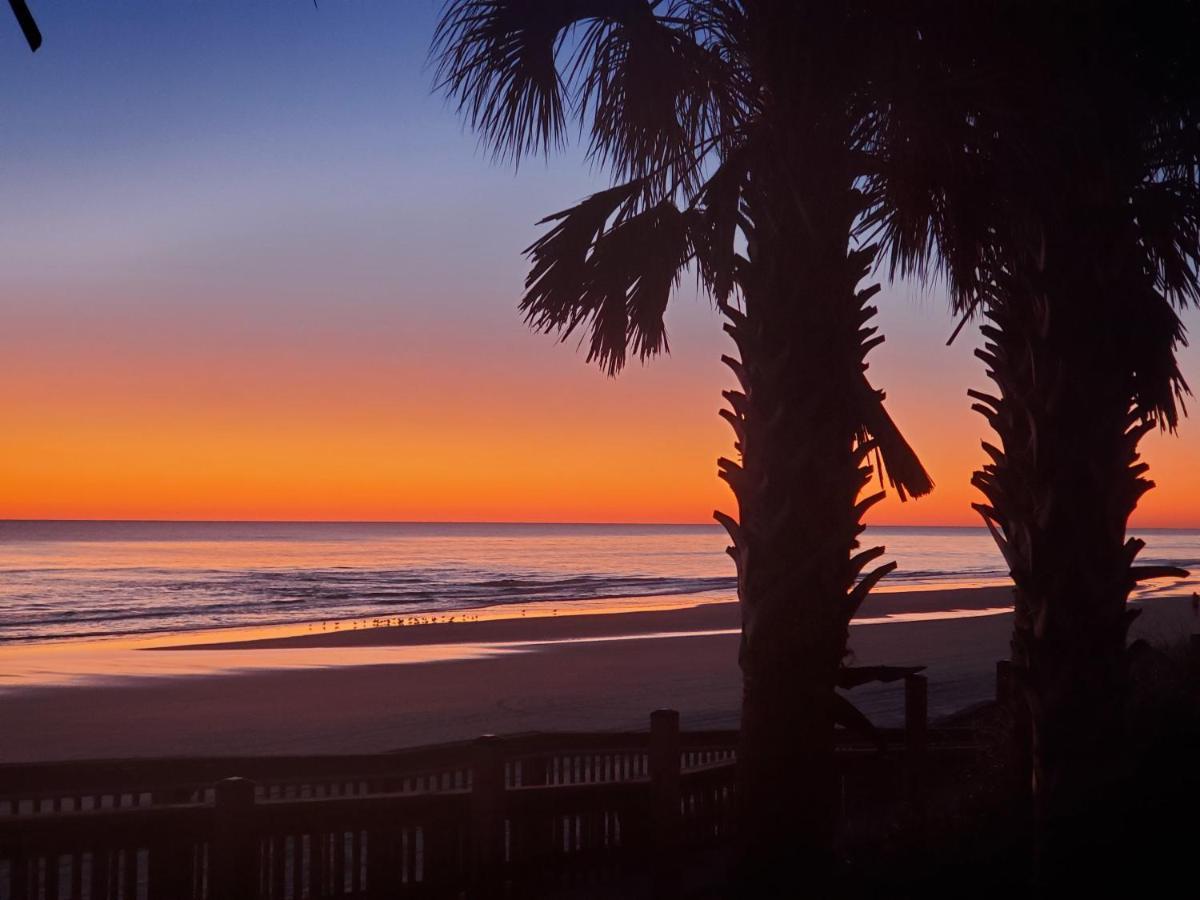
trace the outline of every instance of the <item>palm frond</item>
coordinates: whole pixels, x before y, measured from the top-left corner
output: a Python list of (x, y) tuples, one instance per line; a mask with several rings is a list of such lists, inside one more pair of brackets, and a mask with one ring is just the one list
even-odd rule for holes
[(727, 303), (734, 289), (736, 264), (735, 241), (741, 222), (742, 193), (748, 176), (747, 160), (748, 150), (744, 145), (728, 155), (699, 191), (696, 203), (698, 218), (694, 242), (701, 280), (719, 305)]
[(873, 389), (864, 376), (855, 387), (855, 404), (865, 430), (864, 442), (868, 434), (877, 444), (889, 482), (896, 489), (901, 501), (908, 495), (918, 498), (930, 493), (934, 486), (932, 479), (884, 406), (882, 392)]
[(961, 313), (970, 308), (981, 285), (995, 237), (992, 225), (1001, 213), (1001, 192), (996, 182), (995, 161), (988, 158), (987, 125), (972, 115), (970, 102), (930, 84), (926, 89), (930, 95), (941, 95), (941, 104), (933, 109), (936, 101), (893, 103), (880, 124), (880, 131), (868, 152), (864, 185), (866, 211), (856, 229), (861, 240), (879, 243), (890, 277), (915, 277), (924, 283), (944, 276), (954, 308)]
[(1186, 414), (1184, 399), (1190, 390), (1179, 367), (1176, 352), (1178, 346), (1187, 344), (1185, 329), (1176, 311), (1163, 293), (1152, 287), (1145, 287), (1140, 290), (1127, 290), (1122, 298), (1130, 310), (1130, 315), (1123, 317), (1123, 326), (1115, 339), (1118, 343), (1120, 355), (1131, 372), (1133, 412), (1141, 420), (1158, 422), (1163, 428), (1172, 431), (1176, 430), (1181, 413)]
[(546, 220), (558, 224), (527, 250), (532, 266), (520, 306), (530, 327), (568, 339), (580, 326), (588, 328), (588, 362), (596, 362), (611, 376), (624, 367), (629, 351), (643, 360), (668, 348), (664, 316), (671, 292), (692, 255), (690, 218), (668, 199), (627, 216), (618, 215), (620, 208), (636, 196), (642, 183), (635, 181), (598, 194)]
[(642, 13), (617, 20), (595, 21), (588, 25), (575, 56), (571, 80), (579, 83), (578, 114), (582, 121), (590, 121), (589, 157), (624, 178), (645, 178), (648, 196), (662, 197), (678, 187), (691, 196), (699, 183), (702, 160), (725, 129), (729, 110), (722, 110), (722, 87), (730, 81), (720, 56), (710, 51), (682, 13), (681, 4), (673, 2), (660, 16), (646, 6)]
[(1181, 305), (1200, 302), (1200, 187), (1193, 177), (1181, 176), (1175, 178), (1149, 180), (1138, 186), (1131, 199), (1132, 212), (1149, 270), (1154, 273), (1157, 287), (1168, 298)]
[(631, 9), (647, 6), (644, 0), (449, 0), (436, 27), (431, 53), (436, 62), (437, 88), (457, 100), (459, 111), (499, 157), (517, 160), (529, 154), (544, 153), (562, 144), (565, 135), (566, 115), (570, 105), (559, 69), (557, 56), (564, 31), (576, 22), (628, 14)]
[(578, 324), (579, 301), (590, 278), (589, 259), (593, 246), (606, 229), (610, 220), (637, 195), (641, 188), (639, 182), (629, 182), (592, 195), (575, 206), (546, 217), (539, 224), (557, 223), (550, 230), (524, 251), (533, 263), (526, 279), (526, 292), (519, 306), (531, 327), (544, 332), (558, 331), (567, 334)]
[(665, 4), (648, 0), (450, 0), (439, 22), (431, 50), (437, 66), (437, 87), (458, 102), (458, 110), (498, 157), (515, 161), (560, 147), (566, 140), (568, 119), (575, 118), (590, 134), (589, 155), (624, 180), (645, 179), (647, 197), (665, 196), (674, 185), (695, 186), (699, 164), (730, 116), (728, 108), (720, 110), (723, 87), (730, 82), (719, 53), (709, 51), (688, 16), (691, 4), (678, 0)]

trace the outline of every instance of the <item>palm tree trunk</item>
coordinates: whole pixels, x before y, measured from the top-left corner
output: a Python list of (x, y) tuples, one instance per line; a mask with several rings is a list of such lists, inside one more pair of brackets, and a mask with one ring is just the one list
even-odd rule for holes
[(1137, 456), (1137, 443), (1153, 424), (1140, 422), (1131, 414), (1134, 386), (1121, 335), (1136, 324), (1113, 313), (1118, 307), (1080, 270), (1055, 273), (1051, 262), (1001, 287), (1001, 301), (989, 311), (985, 348), (979, 352), (999, 390), (999, 397), (970, 392), (1000, 438), (1000, 449), (984, 444), (993, 461), (973, 477), (989, 503), (978, 505), (1004, 554), (1016, 587), (1012, 648), (1014, 668), (1030, 715), (1029, 747), (1039, 882), (1047, 893), (1070, 884), (1073, 892), (1119, 831), (1111, 815), (1112, 791), (1121, 781), (1127, 629), (1133, 617), (1126, 604), (1132, 586), (1145, 574), (1131, 565), (1143, 542), (1126, 539), (1126, 523), (1140, 496), (1151, 487)]
[[(743, 622), (739, 660), (743, 674), (743, 707), (739, 750), (740, 792), (747, 878), (766, 896), (780, 896), (790, 877), (809, 888), (829, 871), (839, 799), (833, 753), (836, 679), (845, 655), (849, 619), (857, 598), (853, 583), (863, 564), (882, 550), (852, 561), (865, 505), (855, 505), (869, 475), (855, 411), (863, 379), (865, 301), (874, 291), (855, 292), (871, 254), (846, 250), (858, 197), (849, 190), (802, 188), (820, 215), (803, 216), (794, 201), (796, 168), (779, 175), (755, 172), (744, 209), (752, 223), (747, 256), (739, 276), (745, 312), (724, 308), (742, 361), (726, 359), (740, 379), (742, 392), (726, 392), (742, 462), (719, 461), (738, 502), (740, 523), (719, 515), (732, 534)], [(811, 170), (827, 175), (831, 170), (815, 164)]]

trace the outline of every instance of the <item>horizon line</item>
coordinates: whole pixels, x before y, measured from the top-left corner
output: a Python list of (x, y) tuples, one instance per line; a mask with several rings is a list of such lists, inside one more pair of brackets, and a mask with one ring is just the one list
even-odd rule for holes
[[(14, 518), (0, 517), (0, 524), (26, 523), (115, 524), (142, 524), (146, 525), (171, 524), (322, 525), (508, 525), (553, 526), (630, 527), (641, 526), (674, 527), (721, 527), (718, 522), (610, 521), (491, 520), (353, 519), (266, 519), (184, 518), (174, 519), (152, 518)], [(986, 530), (985, 524), (939, 523), (904, 524), (898, 523), (872, 523), (867, 528), (969, 528)], [(1200, 530), (1200, 525), (1140, 525), (1128, 530)]]

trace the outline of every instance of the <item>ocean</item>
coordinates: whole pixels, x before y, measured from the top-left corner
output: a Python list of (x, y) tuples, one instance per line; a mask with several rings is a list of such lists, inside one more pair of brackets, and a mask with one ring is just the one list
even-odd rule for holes
[[(0, 521), (0, 642), (23, 642), (182, 632), (223, 627), (389, 618), (451, 613), (456, 610), (546, 601), (564, 605), (599, 599), (735, 595), (725, 533), (716, 525), (570, 525), (546, 524), (113, 522)], [(865, 539), (884, 544), (900, 568), (883, 583), (886, 590), (1004, 584), (1007, 575), (995, 546), (982, 527), (874, 527)], [(1144, 529), (1136, 533), (1148, 542), (1140, 562), (1200, 569), (1200, 530)], [(1191, 592), (1200, 580), (1149, 585), (1145, 591)]]

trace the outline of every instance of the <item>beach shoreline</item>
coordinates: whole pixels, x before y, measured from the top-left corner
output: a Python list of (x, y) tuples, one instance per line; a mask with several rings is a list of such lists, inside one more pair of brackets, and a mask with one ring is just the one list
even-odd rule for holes
[[(189, 651), (138, 648), (115, 660), (110, 676), (0, 690), (0, 762), (194, 755), (365, 753), (472, 738), (485, 733), (642, 729), (652, 708), (679, 709), (684, 728), (736, 728), (741, 689), (735, 604), (709, 603), (674, 611), (548, 617), (354, 631), (235, 643)], [(978, 593), (912, 592), (905, 612), (886, 620), (879, 614), (897, 595), (871, 599), (850, 634), (852, 664), (925, 665), (933, 719), (994, 696), (995, 661), (1007, 657), (1012, 614), (994, 609), (995, 591)], [(1187, 596), (1145, 602), (1133, 635), (1167, 640), (1196, 629)], [(873, 685), (854, 690), (853, 699), (879, 725), (900, 724), (904, 689), (895, 685)], [(960, 616), (910, 620), (938, 606), (962, 608)], [(70, 648), (47, 654), (46, 668), (62, 670)], [(210, 654), (226, 668), (205, 669)], [(195, 667), (170, 675), (167, 666)]]
[[(473, 610), (444, 616), (410, 616), (411, 624), (389, 625), (381, 624), (347, 628), (337, 623), (316, 632), (310, 622), (305, 633), (218, 640), (190, 639), (185, 642), (153, 646), (157, 650), (236, 650), (332, 647), (410, 646), (452, 643), (530, 642), (637, 635), (662, 632), (696, 632), (740, 627), (737, 601), (706, 599), (687, 604), (688, 597), (680, 597), (681, 603), (660, 604), (657, 608), (636, 608), (642, 597), (600, 609), (578, 609), (574, 603), (544, 602), (534, 615), (527, 615), (528, 607), (516, 607), (506, 616), (504, 608), (490, 607), (485, 610), (486, 618), (472, 619)], [(900, 591), (869, 596), (854, 619), (877, 621), (997, 611), (1011, 609), (1011, 588), (1003, 586)]]

